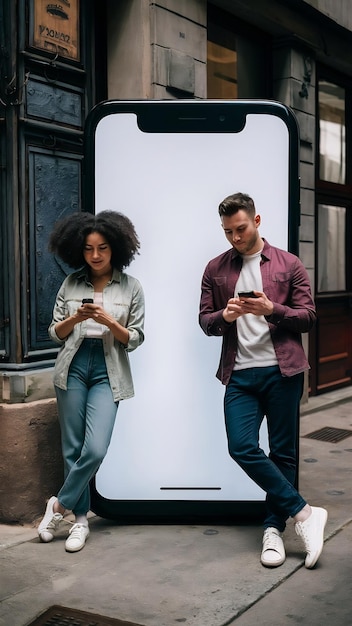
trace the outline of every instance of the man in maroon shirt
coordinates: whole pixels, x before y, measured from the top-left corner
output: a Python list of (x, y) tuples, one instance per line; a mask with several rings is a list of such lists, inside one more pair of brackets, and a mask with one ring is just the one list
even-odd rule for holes
[[(261, 563), (268, 567), (277, 567), (285, 561), (285, 551), (282, 536), (288, 518), (293, 517), (296, 532), (302, 539), (306, 553), (305, 567), (313, 568), (322, 552), (327, 512), (324, 508), (310, 506), (294, 487), (297, 470), (297, 426), (304, 373), (309, 367), (302, 345), (301, 333), (309, 331), (315, 322), (316, 314), (307, 272), (298, 257), (288, 252), (272, 246), (259, 235), (260, 217), (256, 212), (253, 199), (246, 194), (236, 193), (226, 198), (218, 207), (223, 230), (232, 248), (209, 262), (203, 274), (199, 321), (204, 332), (208, 335), (222, 336), (222, 350), (217, 376), (226, 387), (224, 403), (226, 428), (230, 455), (240, 466), (266, 493), (267, 514), (265, 519)], [(259, 430), (265, 415), (267, 420), (269, 447), (269, 457), (259, 446)]]

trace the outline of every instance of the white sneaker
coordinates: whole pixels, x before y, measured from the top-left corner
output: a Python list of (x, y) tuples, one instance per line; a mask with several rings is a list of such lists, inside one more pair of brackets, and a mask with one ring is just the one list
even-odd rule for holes
[(75, 523), (72, 527), (69, 532), (69, 536), (65, 543), (65, 547), (66, 551), (71, 552), (75, 552), (81, 550), (84, 546), (87, 539), (89, 535), (89, 529), (88, 525), (84, 524)]
[(309, 569), (314, 567), (323, 549), (324, 537), (324, 529), (327, 521), (328, 515), (327, 511), (323, 508), (317, 507), (311, 507), (312, 511), (311, 515), (303, 522), (295, 522), (295, 531), (302, 539), (307, 553), (305, 561), (305, 567)]
[(53, 506), (57, 499), (54, 495), (48, 500), (45, 513), (38, 527), (38, 533), (40, 538), (42, 542), (49, 542), (53, 540), (54, 536), (58, 530), (60, 523), (63, 519), (63, 515), (59, 513), (54, 513)]
[(280, 534), (279, 530), (273, 527), (269, 527), (264, 531), (263, 540), (263, 547), (261, 555), (261, 562), (264, 566), (269, 567), (277, 567), (284, 563), (286, 557), (285, 550), (281, 534)]

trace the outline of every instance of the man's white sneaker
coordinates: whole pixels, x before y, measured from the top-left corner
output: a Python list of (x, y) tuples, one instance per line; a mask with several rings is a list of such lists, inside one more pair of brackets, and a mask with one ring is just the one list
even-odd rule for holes
[(71, 552), (76, 552), (80, 550), (84, 547), (86, 540), (89, 535), (89, 529), (88, 525), (84, 524), (75, 523), (72, 527), (69, 532), (69, 536), (65, 543), (65, 547), (66, 551)]
[(312, 512), (308, 518), (303, 522), (295, 522), (295, 531), (302, 539), (307, 553), (305, 561), (305, 567), (309, 569), (314, 567), (323, 549), (324, 537), (324, 529), (327, 521), (328, 515), (327, 511), (323, 508), (319, 507), (311, 507)]
[(261, 556), (261, 562), (264, 566), (269, 567), (277, 567), (283, 564), (286, 558), (284, 544), (279, 530), (273, 527), (269, 527), (264, 531), (263, 540), (263, 546)]
[(48, 500), (45, 513), (38, 527), (38, 533), (40, 538), (42, 542), (49, 542), (53, 540), (54, 536), (58, 530), (60, 523), (63, 519), (63, 515), (59, 513), (54, 513), (53, 506), (57, 499), (54, 495)]

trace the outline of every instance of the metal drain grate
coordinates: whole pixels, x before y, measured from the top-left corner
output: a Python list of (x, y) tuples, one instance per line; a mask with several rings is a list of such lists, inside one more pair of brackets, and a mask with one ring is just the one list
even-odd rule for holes
[(343, 440), (348, 437), (352, 436), (352, 430), (342, 429), (331, 427), (324, 427), (320, 429), (304, 436), (306, 438), (314, 439), (327, 442), (336, 443)]
[(33, 621), (27, 626), (143, 626), (140, 624), (134, 623), (82, 611), (61, 606), (54, 605)]

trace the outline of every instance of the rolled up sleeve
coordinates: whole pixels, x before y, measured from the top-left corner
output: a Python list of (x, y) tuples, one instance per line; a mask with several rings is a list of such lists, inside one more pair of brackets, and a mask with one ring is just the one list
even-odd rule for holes
[(129, 338), (126, 349), (129, 353), (134, 350), (144, 342), (144, 326), (145, 304), (144, 293), (140, 283), (137, 281), (132, 295), (131, 304), (127, 326), (127, 329), (129, 333)]

